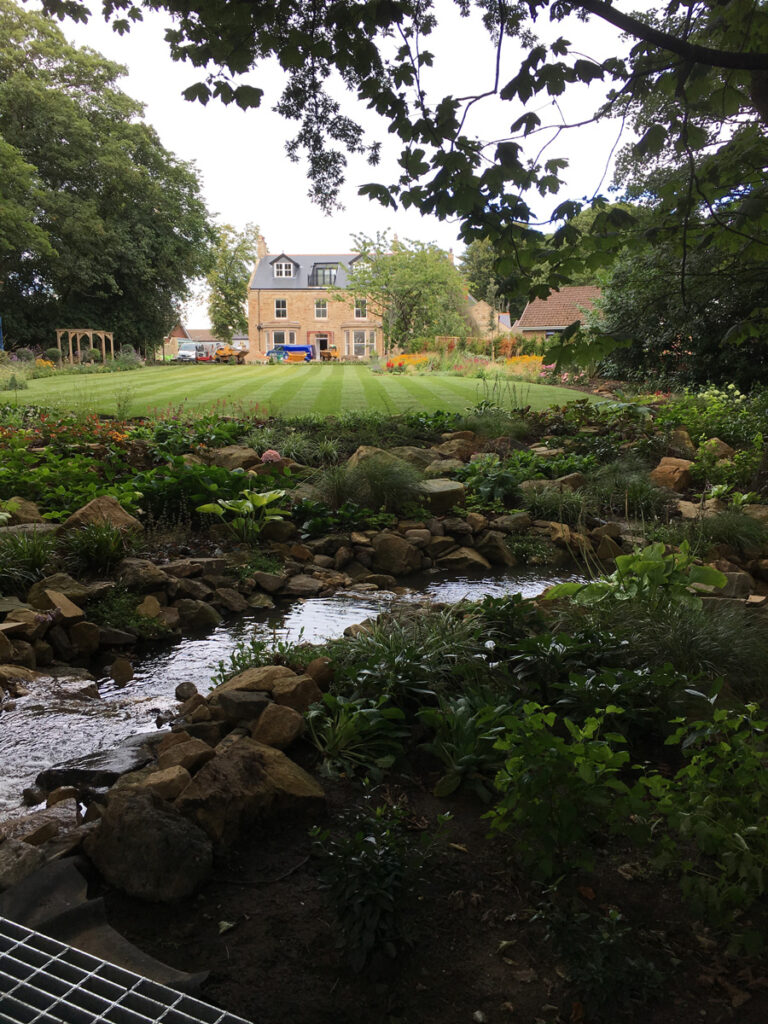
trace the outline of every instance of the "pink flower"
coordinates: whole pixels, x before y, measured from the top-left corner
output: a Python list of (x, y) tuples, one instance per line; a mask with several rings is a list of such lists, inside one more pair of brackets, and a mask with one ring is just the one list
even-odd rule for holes
[(261, 457), (261, 463), (275, 462), (279, 462), (283, 460), (280, 455), (276, 450), (270, 449), (264, 452)]

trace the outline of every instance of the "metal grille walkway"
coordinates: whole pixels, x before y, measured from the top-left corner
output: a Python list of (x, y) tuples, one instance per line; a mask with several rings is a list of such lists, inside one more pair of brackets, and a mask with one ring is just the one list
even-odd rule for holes
[(234, 1016), (200, 1001), (0, 917), (0, 1024), (148, 1024), (250, 1024), (242, 1018)]

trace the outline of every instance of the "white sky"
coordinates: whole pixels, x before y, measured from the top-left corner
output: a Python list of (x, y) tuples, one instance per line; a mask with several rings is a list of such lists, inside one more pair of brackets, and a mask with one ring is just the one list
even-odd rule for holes
[[(373, 169), (362, 159), (351, 159), (342, 200), (346, 209), (326, 217), (308, 198), (305, 166), (289, 162), (283, 147), (294, 126), (271, 111), (282, 89), (279, 68), (267, 68), (248, 79), (266, 90), (260, 109), (245, 111), (213, 100), (206, 106), (184, 100), (180, 92), (200, 78), (198, 69), (171, 61), (163, 35), (168, 16), (146, 12), (145, 20), (121, 38), (97, 15), (85, 26), (66, 21), (60, 26), (72, 43), (88, 46), (127, 66), (130, 73), (120, 81), (121, 89), (146, 105), (145, 118), (155, 127), (164, 145), (182, 159), (195, 162), (201, 174), (206, 202), (218, 221), (242, 228), (249, 220), (259, 225), (271, 252), (348, 251), (353, 233), (372, 235), (382, 229), (461, 253), (457, 222), (445, 222), (410, 211), (394, 212), (356, 194), (358, 186), (373, 181), (389, 183), (396, 177), (398, 146), (388, 139), (382, 122), (362, 107), (356, 108), (374, 136), (385, 140), (381, 164)], [(436, 56), (435, 68), (428, 70), (427, 89), (432, 96), (475, 94), (492, 85), (494, 49), (478, 20), (459, 18), (452, 0), (438, 0), (438, 8), (447, 12), (443, 25), (424, 43)], [(562, 198), (590, 195), (598, 188), (619, 126), (608, 123), (566, 132), (547, 151), (547, 156), (567, 156), (571, 166), (563, 173), (569, 188), (540, 208), (543, 214)], [(556, 27), (557, 34), (578, 42), (590, 57), (600, 58), (623, 49), (617, 31), (595, 18), (587, 27), (573, 20)], [(475, 105), (467, 127), (484, 139), (503, 138), (521, 109), (494, 99)], [(566, 119), (578, 121), (597, 106), (603, 91), (599, 84), (570, 90), (559, 102)], [(508, 40), (502, 67), (502, 85), (516, 73), (520, 51)], [(544, 97), (537, 107), (543, 120), (558, 120), (558, 110)], [(193, 326), (206, 321), (205, 307), (198, 305), (189, 311)], [(528, 154), (533, 156), (543, 140), (539, 136)], [(606, 176), (601, 191), (606, 191), (611, 175)]]

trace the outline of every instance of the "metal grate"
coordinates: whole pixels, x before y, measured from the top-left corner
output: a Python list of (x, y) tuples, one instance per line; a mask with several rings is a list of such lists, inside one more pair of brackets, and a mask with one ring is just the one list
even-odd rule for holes
[(242, 1018), (231, 1015), (212, 1006), (0, 917), (0, 1024), (148, 1024), (250, 1024)]

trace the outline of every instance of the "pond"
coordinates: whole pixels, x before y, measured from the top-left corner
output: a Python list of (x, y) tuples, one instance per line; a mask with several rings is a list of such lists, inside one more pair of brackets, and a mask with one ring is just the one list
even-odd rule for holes
[(191, 680), (204, 694), (220, 661), (227, 661), (239, 643), (258, 636), (267, 639), (317, 642), (341, 635), (347, 626), (377, 615), (397, 601), (429, 600), (447, 602), (517, 593), (531, 598), (553, 583), (582, 577), (566, 570), (530, 569), (503, 574), (454, 577), (422, 576), (403, 597), (386, 592), (362, 593), (347, 590), (330, 597), (309, 599), (280, 606), (274, 610), (224, 621), (208, 636), (185, 638), (182, 642), (153, 651), (134, 661), (134, 679), (120, 688), (110, 678), (98, 679), (100, 699), (76, 697), (58, 681), (44, 677), (27, 685), (29, 696), (17, 700), (13, 709), (0, 712), (0, 819), (17, 811), (22, 804), (22, 790), (33, 783), (38, 773), (49, 766), (111, 747), (135, 733), (153, 731), (157, 716), (176, 707), (174, 692), (180, 681)]

